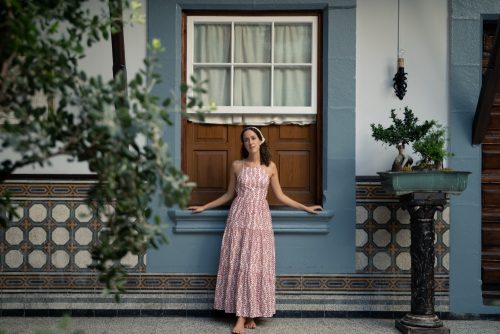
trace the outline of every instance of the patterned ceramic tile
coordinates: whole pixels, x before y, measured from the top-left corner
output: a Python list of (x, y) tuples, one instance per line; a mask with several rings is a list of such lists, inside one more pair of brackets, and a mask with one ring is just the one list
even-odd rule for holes
[[(358, 273), (372, 273), (376, 272), (395, 273), (410, 273), (410, 246), (411, 242), (410, 219), (408, 212), (400, 207), (398, 199), (387, 195), (376, 182), (357, 182), (356, 230), (356, 259), (363, 258), (357, 253), (364, 253), (369, 263), (365, 266), (361, 262), (357, 262), (356, 269)], [(435, 231), (436, 273), (448, 273), (449, 265), (443, 258), (449, 258), (449, 209), (447, 206), (444, 211), (436, 213)]]
[(64, 222), (69, 219), (70, 215), (70, 210), (66, 205), (62, 204), (58, 204), (53, 207), (51, 212), (52, 214), (52, 218), (57, 222)]
[(30, 206), (28, 211), (29, 213), (29, 218), (34, 222), (40, 222), (44, 221), (47, 217), (47, 208), (42, 204), (35, 204), (31, 206)]
[[(42, 185), (35, 183), (31, 185), (25, 183), (20, 185), (15, 201), (19, 206), (17, 210), (19, 217), (10, 223), (6, 230), (0, 230), (0, 265), (1, 271), (10, 272), (48, 272), (55, 271), (59, 272), (90, 271), (88, 267), (91, 262), (90, 249), (97, 241), (98, 235), (103, 226), (103, 222), (93, 214), (87, 205), (82, 202), (84, 193), (78, 183), (67, 185), (62, 184), (52, 185)], [(126, 265), (129, 271), (145, 272), (145, 253), (138, 256), (128, 255), (122, 262)], [(61, 189), (65, 189), (71, 193), (80, 195), (80, 200), (76, 195), (69, 198), (54, 198)], [(88, 189), (88, 184), (82, 184), (83, 189)], [(113, 213), (112, 207), (108, 206), (107, 211)], [(40, 198), (40, 193), (48, 197), (45, 199)], [(15, 185), (10, 184), (11, 188), (17, 189)]]
[(28, 263), (35, 269), (40, 269), (47, 264), (47, 254), (40, 250), (35, 250), (28, 254)]
[(5, 240), (11, 245), (16, 245), (20, 244), (23, 239), (24, 239), (23, 232), (19, 227), (8, 227), (5, 233)]
[(18, 250), (9, 250), (5, 255), (5, 262), (6, 266), (10, 269), (16, 269), (20, 267), (23, 263), (24, 259), (23, 254)]
[[(91, 262), (90, 248), (97, 242), (98, 235), (106, 221), (106, 215), (93, 213), (83, 201), (86, 192), (90, 186), (90, 182), (12, 182), (7, 185), (0, 185), (0, 192), (8, 188), (14, 194), (20, 217), (12, 222), (6, 230), (0, 230), (0, 288), (3, 292), (0, 298), (10, 292), (21, 291), (26, 295), (31, 291), (45, 291), (49, 296), (58, 291), (85, 292), (69, 304), (82, 300), (80, 307), (93, 308), (95, 290), (102, 288), (95, 275), (88, 267)], [(409, 300), (410, 282), (410, 238), (408, 213), (399, 206), (398, 199), (384, 193), (377, 182), (357, 182), (356, 228), (356, 274), (334, 275), (283, 275), (276, 278), (278, 297), (291, 303), (290, 293), (300, 294), (302, 298), (296, 298), (302, 306), (312, 310), (320, 309), (325, 310), (325, 303), (330, 303), (328, 309), (345, 310), (350, 307), (354, 310), (373, 310), (377, 309), (394, 310), (401, 306), (396, 299), (403, 295), (405, 308)], [(132, 292), (151, 291), (153, 296), (165, 291), (173, 291), (182, 296), (195, 291), (213, 296), (198, 299), (192, 303), (181, 299), (174, 301), (172, 305), (190, 305), (194, 310), (197, 304), (202, 310), (212, 303), (216, 277), (212, 275), (170, 274), (146, 274), (146, 254), (128, 255), (120, 261), (131, 269), (127, 287)], [(436, 221), (436, 300), (444, 300), (438, 307), (447, 307), (449, 256), (449, 208), (442, 213), (437, 213)], [(317, 295), (340, 293), (343, 299), (319, 300)], [(143, 302), (133, 298), (123, 307), (136, 307)], [(56, 298), (47, 305), (63, 305), (64, 301)], [(369, 302), (368, 294), (382, 300)], [(113, 214), (113, 207), (108, 205), (107, 212)], [(28, 307), (36, 307), (35, 303), (28, 302)], [(166, 305), (163, 300), (158, 307)], [(313, 297), (306, 293), (317, 293)], [(149, 306), (157, 304), (147, 301)]]
[(411, 268), (411, 258), (409, 253), (407, 252), (403, 252), (405, 253), (401, 253), (396, 256), (396, 263), (397, 267), (403, 270), (409, 271)]
[[(336, 291), (346, 293), (357, 291), (370, 292), (377, 291), (381, 293), (409, 293), (410, 285), (410, 275), (382, 274), (372, 273), (370, 274), (351, 274), (337, 275), (333, 274), (315, 275), (278, 275), (276, 283), (276, 290), (282, 292), (286, 291), (299, 293), (310, 292), (331, 292)], [(1, 291), (22, 290), (31, 291), (34, 287), (49, 290), (93, 290), (102, 288), (102, 284), (97, 281), (96, 275), (89, 273), (0, 273), (0, 287)], [(208, 290), (213, 291), (215, 287), (216, 275), (162, 274), (130, 273), (128, 279), (128, 288), (132, 291), (153, 291), (158, 290), (181, 291), (203, 291)], [(435, 288), (436, 293), (446, 293), (448, 289), (448, 276), (436, 273)]]

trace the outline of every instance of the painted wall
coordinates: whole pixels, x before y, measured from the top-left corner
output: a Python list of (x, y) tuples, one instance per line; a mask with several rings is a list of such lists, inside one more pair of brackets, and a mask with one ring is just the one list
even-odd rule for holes
[[(400, 0), (399, 37), (399, 48), (404, 50), (405, 70), (408, 74), (408, 82), (407, 93), (401, 102), (394, 93), (393, 78), (397, 68), (398, 46), (398, 0), (357, 0), (356, 73), (356, 175), (375, 175), (377, 171), (390, 170), (393, 159), (397, 154), (395, 147), (387, 148), (372, 139), (370, 123), (389, 125), (390, 110), (403, 108), (408, 105), (421, 120), (434, 119), (446, 126), (448, 122), (448, 81), (447, 74), (448, 0)], [(417, 156), (409, 152), (416, 160)]]
[(451, 139), (450, 146), (455, 155), (450, 160), (450, 164), (454, 169), (471, 171), (467, 190), (461, 195), (452, 199), (450, 207), (450, 223), (451, 227), (450, 242), (451, 246), (450, 279), (450, 308), (453, 312), (462, 313), (500, 313), (500, 307), (483, 306), (481, 294), (481, 147), (471, 145), (473, 119), (481, 86), (482, 76), (482, 22), (485, 17), (490, 17), (494, 14), (496, 19), (500, 13), (500, 2), (496, 0), (469, 1), (457, 0), (452, 0), (450, 18), (450, 62), (449, 66), (450, 78), (450, 107), (449, 111)]
[[(397, 46), (397, 0), (358, 0), (356, 12), (356, 133), (356, 175), (374, 175), (378, 171), (388, 169), (395, 155), (395, 150), (385, 148), (379, 143), (373, 141), (370, 135), (369, 123), (388, 123), (389, 109), (410, 106), (421, 119), (435, 119), (446, 125), (448, 105), (447, 94), (447, 0), (421, 0), (417, 1), (401, 0), (400, 15), (400, 48), (404, 50), (404, 54), (408, 76), (408, 91), (402, 102), (395, 96), (392, 86), (392, 79), (396, 70)], [(128, 75), (132, 76), (142, 65), (142, 60), (145, 56), (146, 24), (125, 25), (125, 49)], [(112, 76), (111, 45), (109, 41), (103, 41), (88, 49), (88, 56), (81, 61), (82, 67), (86, 69), (90, 75), (100, 75), (109, 80)], [(21, 173), (89, 174), (87, 163), (68, 163), (65, 157), (58, 157), (52, 160), (53, 164), (44, 168), (25, 167), (16, 172)], [(95, 11), (100, 10), (99, 5), (96, 1), (92, 7)], [(144, 10), (147, 2), (143, 0)]]
[[(447, 60), (447, 0), (421, 0), (417, 1), (401, 0), (400, 13), (400, 48), (404, 49), (405, 64), (408, 75), (408, 91), (402, 102), (395, 96), (392, 86), (392, 79), (396, 70), (397, 46), (397, 0), (358, 0), (356, 12), (356, 133), (356, 175), (374, 175), (378, 171), (388, 169), (395, 155), (395, 150), (386, 148), (371, 139), (369, 124), (374, 123), (388, 124), (389, 109), (410, 106), (421, 119), (435, 119), (445, 125), (448, 123), (447, 114), (448, 107)], [(146, 25), (137, 24), (133, 26), (125, 25), (125, 49), (128, 75), (132, 76), (141, 66), (145, 53)], [(88, 50), (88, 56), (81, 61), (82, 67), (86, 69), (90, 75), (101, 75), (107, 79), (112, 77), (111, 45), (109, 41), (102, 41)], [(25, 167), (16, 173), (22, 173), (89, 174), (87, 163), (68, 163), (65, 157), (58, 157), (52, 160), (53, 165), (42, 168)], [(100, 10), (95, 2), (92, 9)], [(147, 8), (144, 0), (143, 11)]]
[[(148, 2), (148, 38), (159, 37), (168, 47), (166, 53), (161, 56), (162, 75), (165, 79), (157, 89), (158, 94), (164, 94), (177, 87), (181, 79), (181, 20), (182, 10), (298, 10), (305, 9), (322, 11), (324, 43), (323, 52), (324, 84), (323, 117), (324, 121), (323, 142), (323, 205), (327, 215), (334, 215), (333, 219), (329, 218), (329, 233), (310, 233), (311, 224), (300, 222), (298, 232), (287, 231), (276, 234), (277, 274), (305, 273), (346, 273), (355, 271), (355, 110), (355, 38), (356, 10), (355, 1), (322, 0), (311, 3), (298, 0), (278, 0), (271, 2), (263, 0), (244, 3), (237, 1), (208, 0), (189, 1), (183, 0), (157, 1)], [(227, 214), (225, 210), (206, 212), (196, 215), (206, 220), (206, 226), (215, 233), (206, 233), (205, 227), (189, 220), (192, 215), (180, 210), (166, 211), (159, 207), (159, 213), (171, 223), (167, 231), (170, 241), (169, 248), (148, 252), (148, 270), (154, 272), (200, 272), (215, 273), (217, 269), (218, 255), (222, 233), (216, 227), (224, 224)], [(177, 117), (172, 128), (167, 129), (164, 136), (172, 150), (174, 159), (180, 164), (181, 124)], [(272, 216), (280, 219), (284, 225), (290, 224), (303, 214), (296, 211), (275, 211)], [(180, 233), (175, 230), (180, 224), (193, 226), (189, 233)], [(273, 226), (276, 230), (281, 225), (274, 220)]]
[[(326, 1), (311, 1), (314, 5), (325, 10), (326, 39), (342, 41), (336, 46), (326, 50), (325, 73), (331, 73), (325, 85), (325, 124), (331, 137), (326, 138), (324, 150), (325, 190), (325, 206), (335, 214), (330, 227), (330, 233), (319, 237), (290, 235), (278, 236), (277, 246), (292, 249), (292, 254), (307, 253), (298, 264), (305, 272), (331, 272), (346, 273), (353, 270), (355, 208), (354, 175), (374, 175), (377, 171), (387, 169), (395, 154), (370, 138), (369, 123), (386, 123), (391, 108), (410, 106), (421, 119), (433, 118), (448, 126), (451, 134), (450, 148), (456, 155), (449, 160), (450, 167), (472, 171), (468, 190), (458, 197), (453, 197), (450, 204), (451, 248), (450, 271), (450, 311), (457, 313), (500, 313), (500, 308), (482, 306), (480, 272), (481, 233), (480, 228), (480, 147), (470, 146), (470, 130), (481, 81), (480, 58), (482, 17), (500, 12), (500, 3), (495, 0), (470, 1), (460, 0), (401, 0), (400, 17), (400, 45), (405, 50), (406, 68), (408, 75), (408, 92), (402, 102), (393, 95), (392, 78), (396, 70), (397, 42), (397, 0)], [(308, 2), (296, 0), (256, 1), (239, 7), (222, 0), (212, 2), (191, 0), (187, 1), (150, 1), (149, 16), (156, 16), (156, 22), (164, 22), (168, 28), (154, 27), (148, 31), (148, 38), (161, 37), (164, 44), (169, 46), (161, 61), (165, 64), (162, 75), (171, 79), (158, 89), (164, 94), (175, 88), (180, 80), (180, 14), (182, 8), (254, 8), (268, 9), (289, 7), (290, 3), (299, 8), (309, 8)], [(148, 266), (152, 270), (178, 272), (186, 268), (185, 258), (190, 258), (190, 265), (209, 273), (214, 271), (217, 255), (208, 249), (219, 249), (221, 234), (173, 235), (171, 222), (169, 228), (171, 253), (161, 251), (148, 254)], [(145, 53), (146, 26), (137, 25), (125, 31), (126, 52), (128, 73), (132, 75), (140, 66)], [(82, 60), (89, 71), (111, 78), (111, 57), (110, 42), (104, 42), (90, 49), (88, 60)], [(86, 164), (68, 164), (64, 158), (58, 158), (52, 167), (41, 169), (24, 168), (20, 173), (88, 174)], [(164, 134), (171, 145), (175, 159), (180, 165), (180, 119), (176, 119), (177, 128)], [(290, 253), (282, 252), (279, 259), (281, 273), (298, 272)], [(326, 263), (322, 268), (307, 263), (308, 257)], [(99, 62), (92, 61), (98, 56)]]
[[(141, 24), (135, 23), (133, 25), (127, 24), (124, 25), (125, 51), (127, 74), (129, 78), (133, 77), (143, 66), (143, 60), (146, 54), (146, 49), (145, 45), (146, 37), (146, 24)], [(111, 40), (94, 43), (94, 45), (86, 51), (87, 56), (79, 61), (83, 69), (87, 72), (89, 76), (102, 76), (104, 80), (108, 80), (112, 79), (112, 55)], [(15, 174), (36, 174), (40, 173), (55, 174), (90, 174), (87, 163), (75, 162), (68, 162), (66, 156), (58, 156), (51, 160), (52, 165), (43, 167), (37, 166), (28, 166), (17, 170)], [(90, 1), (89, 7), (92, 13), (99, 13), (103, 10), (108, 11), (107, 6), (99, 1)], [(146, 0), (139, 0), (143, 5), (139, 11), (145, 14), (146, 6)], [(16, 155), (6, 152), (1, 157), (13, 157)], [(123, 17), (127, 18), (129, 13), (126, 10)]]

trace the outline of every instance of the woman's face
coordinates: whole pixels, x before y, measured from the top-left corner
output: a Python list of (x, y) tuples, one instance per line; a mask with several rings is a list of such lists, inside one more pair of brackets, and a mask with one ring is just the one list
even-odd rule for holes
[(245, 149), (250, 153), (254, 153), (259, 152), (260, 146), (262, 142), (254, 131), (250, 129), (247, 129), (243, 134), (243, 141)]

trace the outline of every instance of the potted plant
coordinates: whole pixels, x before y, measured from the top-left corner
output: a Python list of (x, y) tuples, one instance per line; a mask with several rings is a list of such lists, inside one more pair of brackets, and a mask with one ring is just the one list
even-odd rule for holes
[(439, 170), (443, 169), (443, 162), (446, 157), (453, 156), (453, 153), (447, 151), (446, 146), (447, 139), (446, 138), (446, 129), (441, 125), (435, 122), (435, 125), (429, 129), (428, 133), (413, 143), (413, 150), (420, 155), (421, 159), (413, 169), (420, 170)]
[(412, 110), (405, 106), (403, 119), (398, 118), (395, 108), (391, 110), (391, 116), (392, 124), (388, 127), (384, 128), (381, 124), (371, 124), (372, 136), (376, 141), (380, 141), (389, 146), (395, 146), (398, 150), (398, 154), (395, 159), (392, 166), (392, 171), (398, 171), (410, 168), (413, 162), (413, 160), (405, 151), (407, 145), (423, 138), (436, 123), (435, 121), (426, 121), (421, 124), (418, 123), (418, 119), (414, 114)]
[[(453, 171), (449, 169), (443, 169), (443, 160), (453, 154), (446, 149), (446, 131), (444, 127), (434, 120), (427, 120), (421, 123), (410, 108), (405, 107), (403, 119), (397, 116), (395, 109), (391, 110), (392, 125), (384, 127), (380, 124), (371, 124), (372, 136), (376, 141), (380, 141), (389, 146), (395, 146), (398, 150), (398, 154), (393, 162), (391, 171), (378, 173), (381, 178), (382, 185), (388, 192), (400, 195), (415, 192), (436, 192), (459, 193), (466, 189), (468, 172)], [(406, 153), (405, 147), (412, 142), (413, 149), (421, 158), (413, 167), (413, 159)]]

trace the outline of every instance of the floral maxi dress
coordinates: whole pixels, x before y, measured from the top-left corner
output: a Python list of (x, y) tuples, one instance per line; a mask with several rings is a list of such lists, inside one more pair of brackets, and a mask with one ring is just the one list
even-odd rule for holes
[(268, 203), (266, 199), (270, 179), (263, 167), (248, 167), (244, 166), (237, 178), (236, 187), (237, 195), (230, 208), (222, 242), (215, 295), (214, 308), (245, 317), (271, 317), (275, 312), (275, 250), (271, 216)]

